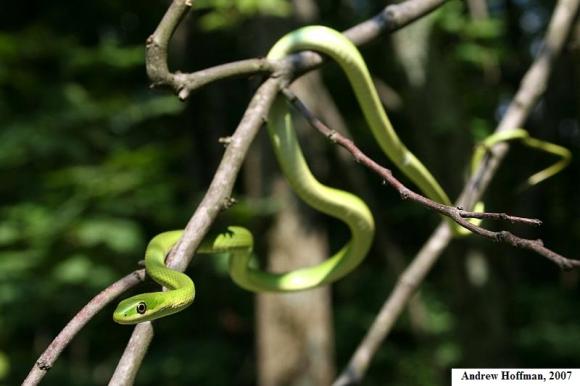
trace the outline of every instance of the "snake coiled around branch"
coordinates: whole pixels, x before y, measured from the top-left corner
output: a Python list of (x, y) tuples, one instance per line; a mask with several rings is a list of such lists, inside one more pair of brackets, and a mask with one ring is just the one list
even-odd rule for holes
[[(326, 186), (318, 181), (311, 172), (303, 154), (292, 123), (288, 104), (280, 93), (274, 101), (268, 116), (268, 132), (279, 164), (290, 186), (302, 200), (315, 209), (338, 219), (347, 225), (351, 234), (350, 240), (334, 254), (320, 264), (283, 273), (271, 273), (252, 266), (250, 260), (252, 256), (253, 240), (252, 234), (246, 228), (231, 226), (224, 232), (206, 238), (197, 253), (230, 253), (229, 273), (234, 282), (247, 290), (259, 292), (288, 292), (304, 290), (333, 282), (343, 277), (357, 267), (368, 253), (374, 236), (374, 221), (370, 210), (360, 198), (350, 193)], [(407, 148), (398, 137), (381, 103), (364, 60), (356, 47), (341, 33), (323, 26), (308, 26), (287, 34), (278, 41), (269, 52), (268, 59), (274, 61), (282, 59), (292, 52), (303, 50), (312, 50), (325, 54), (339, 64), (348, 79), (375, 139), (388, 158), (429, 198), (443, 204), (452, 205), (448, 196), (425, 166)], [(181, 311), (192, 303), (195, 296), (195, 286), (191, 279), (183, 273), (165, 267), (165, 257), (184, 232), (179, 230), (162, 233), (153, 238), (147, 248), (145, 258), (147, 275), (169, 290), (136, 295), (120, 302), (113, 317), (116, 322), (123, 324), (132, 324), (152, 320)], [(564, 161), (535, 175), (531, 183), (536, 183), (558, 172), (569, 160), (570, 154), (566, 149), (531, 138), (521, 129), (513, 135), (493, 135), (483, 144), (488, 147), (497, 142), (519, 138), (527, 145), (559, 155)], [(473, 169), (480, 165), (483, 158), (485, 147), (474, 154)], [(456, 234), (461, 234), (459, 226), (453, 222), (452, 226)]]

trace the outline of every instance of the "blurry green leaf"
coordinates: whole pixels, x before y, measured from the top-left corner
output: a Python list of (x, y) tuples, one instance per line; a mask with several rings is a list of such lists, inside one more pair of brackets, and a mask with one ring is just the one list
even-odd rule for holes
[(545, 351), (546, 347), (550, 347), (553, 356), (561, 358), (573, 358), (578, 352), (578, 342), (580, 342), (580, 330), (576, 324), (570, 322), (565, 324), (547, 320), (542, 320), (537, 323), (533, 323), (521, 330), (517, 338), (518, 342), (524, 349), (535, 352), (539, 355)]
[(94, 263), (85, 255), (75, 255), (66, 258), (61, 262), (56, 265), (52, 271), (52, 275), (53, 279), (60, 283), (68, 285), (84, 285), (97, 288), (101, 288), (111, 283), (115, 279), (116, 275), (109, 269), (105, 266), (101, 266)]
[(489, 19), (475, 20), (471, 20), (465, 24), (463, 31), (467, 37), (474, 39), (496, 39), (500, 38), (505, 35), (505, 31), (503, 21), (498, 19), (488, 18)]
[(468, 14), (466, 10), (464, 2), (449, 2), (446, 6), (442, 8), (438, 15), (439, 26), (448, 33), (456, 35), (459, 40), (454, 49), (457, 58), (461, 60), (477, 66), (481, 66), (485, 63), (489, 62), (490, 58), (496, 59), (501, 53), (501, 47), (500, 42), (505, 33), (504, 21), (502, 19), (491, 17), (483, 19), (475, 19)]
[(72, 188), (82, 195), (91, 197), (108, 196), (117, 196), (135, 191), (141, 186), (151, 184), (153, 175), (157, 174), (159, 169), (162, 165), (161, 158), (163, 154), (160, 149), (153, 146), (145, 146), (139, 149), (129, 150), (120, 150), (111, 154), (104, 164), (88, 165), (76, 165), (64, 168), (47, 176), (48, 185), (55, 189)]
[(477, 143), (484, 140), (486, 138), (492, 133), (493, 128), (490, 121), (485, 119), (477, 118), (472, 118), (470, 125), (470, 131), (472, 135), (474, 143)]
[(134, 252), (137, 246), (142, 245), (142, 236), (139, 228), (134, 222), (126, 220), (110, 218), (94, 218), (83, 220), (75, 230), (75, 236), (80, 244), (87, 246), (94, 246), (100, 244), (105, 245), (115, 252), (124, 253)]
[(201, 0), (196, 3), (198, 9), (208, 9), (211, 11), (199, 18), (199, 24), (203, 29), (208, 30), (224, 29), (233, 27), (245, 20), (260, 15), (283, 17), (289, 15), (291, 8), (290, 3), (286, 0), (241, 0), (234, 2), (227, 0)]
[(12, 58), (16, 57), (19, 52), (17, 42), (18, 44), (18, 40), (14, 35), (6, 33), (0, 33), (0, 57), (5, 59)]
[(0, 281), (0, 305), (2, 306), (19, 301), (22, 297), (23, 290), (21, 286), (16, 285), (12, 282), (8, 281)]
[(146, 120), (164, 115), (175, 115), (183, 111), (185, 104), (179, 101), (175, 96), (172, 95), (150, 97), (145, 99), (131, 104), (126, 108), (111, 116), (111, 123), (112, 129), (116, 132), (126, 131), (129, 128)]
[(9, 372), (10, 368), (10, 362), (8, 357), (4, 352), (0, 351), (0, 380), (6, 378)]
[(423, 326), (432, 334), (440, 334), (448, 332), (453, 328), (455, 319), (453, 315), (446, 305), (435, 298), (425, 296), (424, 299), (428, 311), (426, 315), (427, 319)]
[(485, 47), (481, 46), (480, 44), (467, 42), (460, 44), (456, 47), (455, 52), (458, 58), (464, 61), (477, 65), (481, 64), (485, 59), (488, 52)]
[(0, 279), (14, 278), (18, 278), (22, 279), (26, 277), (23, 273), (34, 268), (37, 266), (40, 255), (39, 251), (31, 250), (16, 251), (10, 250), (2, 250), (0, 253)]
[(200, 26), (205, 30), (210, 31), (219, 29), (223, 29), (227, 27), (231, 26), (231, 18), (222, 13), (211, 13), (200, 18)]
[[(60, 93), (54, 96), (59, 106), (49, 114), (42, 112), (38, 114), (30, 114), (11, 121), (0, 133), (0, 168), (13, 168), (30, 162), (35, 159), (52, 158), (61, 157), (65, 155), (73, 156), (81, 152), (82, 137), (66, 135), (69, 131), (83, 128), (85, 134), (94, 133), (106, 140), (111, 131), (117, 133), (125, 131), (134, 126), (151, 119), (165, 115), (175, 115), (183, 111), (185, 105), (173, 96), (148, 95), (144, 97), (134, 96), (120, 96), (99, 100), (90, 95), (82, 85), (74, 83), (69, 83), (61, 86)], [(91, 123), (100, 122), (97, 130), (87, 130), (85, 126)], [(95, 138), (90, 141), (94, 142)]]
[(142, 66), (145, 61), (145, 50), (143, 45), (139, 45), (128, 47), (122, 47), (116, 38), (106, 35), (99, 43), (97, 50), (93, 47), (79, 48), (74, 51), (75, 55), (70, 60), (69, 64), (73, 69), (86, 68), (93, 68), (99, 65), (104, 65), (110, 67), (117, 67), (121, 69), (137, 66)]
[(463, 2), (456, 1), (454, 2), (448, 2), (445, 7), (442, 8), (440, 12), (438, 12), (439, 20), (439, 24), (442, 28), (448, 32), (453, 33), (457, 33), (461, 32), (464, 27), (466, 22), (464, 13), (465, 7)]
[[(48, 208), (37, 203), (26, 202), (22, 202), (15, 205), (3, 209), (5, 221), (2, 226), (5, 234), (14, 236), (18, 235), (20, 239), (28, 240), (36, 238), (43, 238), (51, 233), (51, 230), (54, 226), (54, 220), (52, 211)], [(12, 242), (16, 241), (13, 238)]]
[(462, 358), (460, 346), (456, 343), (452, 342), (444, 342), (436, 349), (435, 356), (437, 362), (440, 367), (447, 368), (452, 367)]
[(83, 255), (76, 255), (66, 259), (55, 266), (52, 273), (53, 277), (60, 282), (68, 284), (79, 284), (85, 281), (90, 276), (92, 265), (89, 259)]
[(79, 214), (82, 210), (84, 205), (81, 201), (70, 199), (54, 208), (40, 203), (22, 202), (2, 209), (0, 213), (4, 215), (4, 221), (1, 227), (6, 239), (0, 240), (0, 244), (9, 245), (19, 242), (32, 247), (39, 248), (45, 248), (52, 243), (55, 236), (63, 232)]
[(0, 224), (0, 246), (3, 245), (8, 245), (15, 242), (16, 241), (20, 238), (18, 230), (14, 227), (8, 224), (4, 223)]

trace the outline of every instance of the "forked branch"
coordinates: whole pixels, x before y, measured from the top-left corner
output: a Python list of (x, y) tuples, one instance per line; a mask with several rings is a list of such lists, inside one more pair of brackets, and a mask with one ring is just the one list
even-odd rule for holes
[[(373, 357), (391, 330), (411, 298), (453, 238), (451, 231), (447, 223), (441, 223), (402, 274), (397, 284), (384, 303), (372, 324), (348, 363), (332, 386), (342, 386), (359, 384), (363, 378)], [(496, 132), (515, 129), (521, 127), (547, 87), (547, 81), (552, 69), (554, 60), (560, 53), (578, 12), (580, 0), (560, 0), (555, 6), (541, 50), (526, 73), (517, 92), (497, 127)], [(495, 146), (491, 154), (467, 183), (458, 201), (459, 205), (469, 208), (480, 198), (493, 178), (510, 145), (502, 143)]]
[(542, 240), (536, 240), (521, 238), (507, 231), (492, 231), (465, 220), (468, 218), (489, 219), (535, 226), (541, 226), (541, 220), (512, 216), (505, 213), (477, 212), (467, 211), (459, 207), (448, 206), (434, 201), (406, 187), (393, 175), (392, 171), (380, 165), (370, 158), (357, 147), (353, 141), (336, 131), (331, 129), (313, 114), (300, 100), (293, 92), (286, 88), (282, 91), (291, 103), (307, 120), (313, 127), (333, 142), (344, 148), (351, 153), (355, 161), (370, 169), (380, 177), (384, 184), (388, 184), (398, 192), (402, 199), (413, 201), (452, 219), (460, 225), (476, 234), (494, 241), (503, 242), (516, 247), (530, 250), (549, 259), (564, 269), (571, 269), (575, 267), (580, 267), (580, 260), (572, 260), (560, 255), (544, 246)]

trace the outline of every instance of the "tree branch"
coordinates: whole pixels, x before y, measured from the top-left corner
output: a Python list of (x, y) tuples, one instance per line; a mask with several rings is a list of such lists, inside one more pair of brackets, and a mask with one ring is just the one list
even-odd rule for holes
[(81, 309), (69, 322), (50, 344), (38, 359), (22, 384), (26, 386), (37, 385), (52, 367), (59, 356), (64, 349), (76, 335), (93, 317), (115, 298), (143, 280), (145, 276), (145, 269), (140, 269), (129, 274), (111, 285), (102, 291)]
[[(264, 58), (257, 58), (238, 61), (220, 65), (191, 73), (170, 72), (167, 62), (167, 51), (169, 40), (177, 27), (188, 11), (191, 4), (183, 0), (174, 0), (154, 32), (146, 41), (146, 57), (147, 73), (152, 83), (152, 87), (167, 86), (173, 89), (180, 99), (185, 100), (193, 90), (203, 87), (207, 84), (220, 79), (250, 75), (259, 73), (284, 74), (302, 74), (314, 69), (323, 63), (324, 58), (316, 52), (306, 51), (290, 55), (283, 60), (275, 62), (271, 62)], [(444, 4), (448, 0), (408, 0), (401, 3), (387, 6), (379, 14), (343, 32), (357, 46), (363, 45), (375, 40), (382, 34), (386, 32), (393, 32), (424, 16)]]
[[(446, 223), (441, 223), (434, 232), (401, 276), (397, 284), (383, 305), (376, 318), (352, 356), (349, 362), (332, 386), (342, 386), (359, 384), (364, 377), (372, 358), (388, 334), (407, 303), (453, 237), (449, 227)], [(544, 41), (544, 46), (525, 75), (518, 91), (496, 129), (496, 132), (515, 129), (522, 126), (534, 105), (545, 90), (554, 60), (560, 53), (578, 11), (579, 0), (560, 0), (557, 4), (551, 19)], [(476, 173), (471, 177), (459, 198), (458, 205), (469, 208), (482, 196), (510, 147), (506, 142), (495, 146)]]
[[(290, 56), (277, 66), (277, 75), (268, 79), (257, 91), (230, 141), (220, 164), (205, 196), (187, 225), (183, 236), (168, 258), (168, 266), (183, 271), (191, 260), (193, 253), (230, 196), (233, 185), (250, 144), (255, 136), (267, 114), (274, 98), (284, 81), (287, 68), (298, 69), (303, 72), (314, 68), (322, 62), (322, 57), (314, 53), (303, 53)], [(194, 85), (175, 82), (176, 77), (169, 72), (167, 64), (167, 52), (168, 40), (187, 10), (183, 0), (175, 0), (170, 7), (154, 33), (147, 41), (147, 59), (148, 73), (152, 80), (154, 86), (169, 85), (183, 97), (187, 96)], [(428, 13), (442, 4), (447, 0), (409, 0), (400, 4), (388, 6), (376, 17), (346, 32), (347, 36), (357, 44), (362, 44), (378, 37), (381, 32), (396, 30)], [(153, 330), (150, 324), (136, 326), (131, 339), (135, 349), (126, 350), (110, 382), (115, 385), (122, 381), (132, 381), (151, 340)], [(227, 72), (221, 72), (213, 69), (216, 81)], [(229, 75), (241, 73), (229, 68)]]
[[(169, 42), (175, 30), (191, 8), (193, 0), (173, 0), (156, 29), (146, 42), (146, 68), (153, 87), (168, 86), (174, 90), (182, 100), (187, 98), (191, 91), (214, 81), (224, 78), (265, 72), (277, 75), (266, 81), (257, 91), (232, 137), (208, 191), (187, 226), (183, 237), (168, 259), (168, 265), (181, 271), (189, 264), (192, 254), (219, 212), (227, 203), (236, 177), (249, 146), (258, 131), (274, 97), (281, 86), (282, 75), (297, 71), (302, 73), (314, 69), (324, 61), (317, 53), (294, 54), (279, 63), (272, 63), (262, 58), (243, 60), (225, 64), (192, 73), (170, 72), (167, 56)], [(139, 270), (113, 284), (90, 301), (64, 328), (41, 356), (25, 380), (25, 385), (35, 385), (40, 381), (78, 331), (101, 309), (113, 299), (143, 279), (143, 270)], [(408, 0), (401, 3), (387, 6), (380, 14), (344, 32), (357, 45), (365, 44), (376, 39), (386, 31), (394, 31), (429, 13), (446, 2), (446, 0)], [(145, 323), (137, 326), (109, 384), (128, 384), (132, 383), (153, 335), (152, 323)]]
[(540, 220), (513, 216), (503, 213), (479, 212), (466, 211), (459, 207), (448, 206), (434, 201), (408, 188), (397, 179), (389, 169), (380, 165), (366, 155), (355, 145), (353, 141), (336, 131), (329, 128), (321, 121), (288, 89), (284, 89), (283, 92), (294, 106), (308, 121), (311, 125), (333, 142), (344, 148), (351, 153), (356, 163), (360, 163), (380, 176), (384, 184), (388, 184), (398, 192), (402, 199), (413, 201), (452, 219), (458, 224), (476, 234), (494, 241), (503, 242), (519, 248), (528, 249), (553, 261), (563, 269), (571, 269), (580, 266), (580, 261), (566, 258), (546, 248), (541, 240), (533, 240), (521, 238), (507, 231), (492, 231), (471, 223), (465, 218), (490, 219), (536, 226), (542, 225)]
[[(221, 210), (227, 207), (236, 177), (251, 143), (262, 124), (279, 89), (279, 79), (271, 78), (262, 84), (254, 96), (238, 127), (228, 142), (226, 150), (205, 196), (186, 226), (183, 236), (167, 258), (167, 265), (171, 268), (183, 272), (191, 260), (195, 251), (211, 225)], [(131, 348), (125, 351), (109, 384), (131, 384), (144, 356), (153, 335), (153, 329), (151, 323), (137, 325), (131, 337)]]

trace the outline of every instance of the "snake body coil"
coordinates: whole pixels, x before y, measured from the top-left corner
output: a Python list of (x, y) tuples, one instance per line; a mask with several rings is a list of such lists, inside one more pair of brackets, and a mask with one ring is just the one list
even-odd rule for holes
[[(272, 273), (251, 267), (250, 262), (253, 244), (252, 234), (242, 227), (229, 227), (227, 231), (206, 239), (197, 252), (202, 253), (226, 252), (230, 254), (229, 274), (239, 286), (252, 291), (267, 291), (284, 292), (304, 290), (335, 281), (352, 271), (365, 258), (374, 237), (374, 222), (371, 212), (363, 201), (353, 194), (323, 185), (312, 174), (303, 155), (291, 121), (291, 117), (285, 99), (279, 95), (275, 100), (268, 115), (268, 130), (275, 153), (282, 170), (291, 187), (301, 199), (317, 210), (340, 220), (350, 228), (351, 238), (340, 250), (320, 264), (283, 273)], [(435, 201), (450, 205), (450, 200), (435, 179), (424, 166), (405, 146), (397, 136), (382, 106), (366, 65), (356, 47), (345, 37), (337, 31), (321, 26), (309, 26), (290, 33), (279, 40), (267, 55), (269, 60), (279, 60), (293, 52), (301, 50), (313, 50), (326, 54), (338, 63), (347, 76), (373, 135), (384, 152), (403, 173), (416, 184), (425, 195)], [(195, 295), (195, 286), (187, 275), (167, 268), (164, 262), (167, 253), (182, 235), (183, 231), (171, 231), (155, 236), (148, 245), (145, 258), (147, 274), (169, 291), (140, 294), (121, 301), (114, 313), (114, 321), (123, 324), (132, 324), (155, 319), (177, 312), (191, 304)], [(541, 148), (541, 141), (529, 140), (530, 146)]]
[[(195, 295), (195, 286), (191, 279), (183, 273), (167, 268), (165, 264), (165, 258), (173, 246), (182, 236), (183, 230), (176, 230), (162, 233), (154, 237), (149, 243), (146, 250), (145, 259), (146, 271), (156, 282), (168, 289), (168, 291), (139, 294), (121, 301), (114, 312), (113, 317), (114, 321), (121, 324), (133, 324), (156, 319), (181, 311), (193, 302)], [(253, 240), (251, 233), (245, 228), (230, 226), (226, 231), (203, 242), (197, 253), (216, 253), (227, 252), (231, 254), (231, 259), (241, 261), (248, 262), (251, 255)]]

